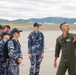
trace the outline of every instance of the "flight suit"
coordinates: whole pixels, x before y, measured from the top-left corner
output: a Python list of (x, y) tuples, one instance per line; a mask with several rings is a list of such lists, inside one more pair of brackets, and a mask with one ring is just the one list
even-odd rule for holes
[(4, 46), (5, 43), (4, 40), (1, 40), (0, 43), (0, 75), (6, 75), (6, 65), (5, 61), (6, 63), (4, 56), (4, 50), (3, 52), (4, 48), (3, 50)]
[[(8, 42), (8, 53), (9, 57), (8, 64), (8, 75), (19, 75), (19, 63), (17, 62), (18, 58), (22, 58), (22, 54), (20, 42), (15, 40), (14, 38), (12, 39)], [(13, 43), (13, 41), (14, 41), (14, 42)]]
[(55, 57), (59, 57), (61, 49), (62, 51), (61, 58), (57, 72), (57, 74), (55, 75), (65, 75), (66, 70), (68, 70), (68, 74), (71, 75), (76, 75), (75, 70), (76, 61), (75, 63), (76, 59), (75, 56), (76, 46), (76, 42), (73, 42), (73, 38), (74, 34), (68, 33), (68, 36), (67, 37), (63, 37), (63, 35), (59, 36), (56, 41), (55, 53)]
[(41, 54), (44, 53), (44, 37), (43, 33), (39, 31), (37, 34), (34, 30), (33, 32), (30, 33), (28, 37), (28, 54), (31, 54), (32, 56), (33, 57), (29, 60), (31, 61), (30, 74), (28, 75), (39, 75), (40, 68), (41, 60), (42, 62)]

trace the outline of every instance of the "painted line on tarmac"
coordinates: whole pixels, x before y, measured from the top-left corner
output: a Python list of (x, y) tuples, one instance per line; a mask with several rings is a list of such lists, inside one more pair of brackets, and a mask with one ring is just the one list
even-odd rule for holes
[(45, 49), (45, 51), (54, 51), (56, 49), (54, 48), (47, 48), (49, 49)]

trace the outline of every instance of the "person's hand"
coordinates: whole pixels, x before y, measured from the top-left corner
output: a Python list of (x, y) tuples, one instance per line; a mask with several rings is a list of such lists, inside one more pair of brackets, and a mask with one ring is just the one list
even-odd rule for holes
[(22, 58), (18, 58), (18, 61), (16, 61), (20, 64), (21, 64), (23, 59)]
[(42, 53), (41, 56), (42, 60), (44, 57), (44, 53)]
[(57, 62), (54, 62), (54, 67), (57, 68)]
[(74, 38), (73, 42), (75, 42), (76, 40), (76, 35), (74, 35), (73, 38)]
[(32, 57), (32, 55), (30, 54), (28, 54), (28, 58), (31, 59)]

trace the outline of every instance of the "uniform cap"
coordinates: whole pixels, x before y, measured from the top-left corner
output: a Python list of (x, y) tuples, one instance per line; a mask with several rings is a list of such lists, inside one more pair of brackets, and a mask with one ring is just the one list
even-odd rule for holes
[(17, 30), (19, 29), (15, 28), (11, 31), (11, 35), (12, 34), (16, 32), (18, 33), (21, 32), (23, 31), (21, 30)]
[(4, 26), (0, 25), (0, 29), (4, 29)]
[(2, 36), (2, 37), (6, 35), (10, 35), (11, 34), (7, 32), (3, 32), (1, 36)]
[(36, 21), (34, 24), (34, 27), (39, 26), (41, 26), (41, 24), (38, 24)]

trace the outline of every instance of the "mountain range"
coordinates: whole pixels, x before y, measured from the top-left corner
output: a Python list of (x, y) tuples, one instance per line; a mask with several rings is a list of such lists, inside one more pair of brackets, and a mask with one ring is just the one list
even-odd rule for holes
[(20, 19), (9, 21), (11, 20), (4, 19), (0, 19), (0, 22), (7, 22), (20, 23), (35, 23), (33, 22), (45, 23), (58, 24), (63, 22), (67, 22), (71, 24), (76, 24), (76, 18), (69, 18), (57, 17), (47, 17), (45, 18), (38, 19), (38, 18), (25, 19)]

